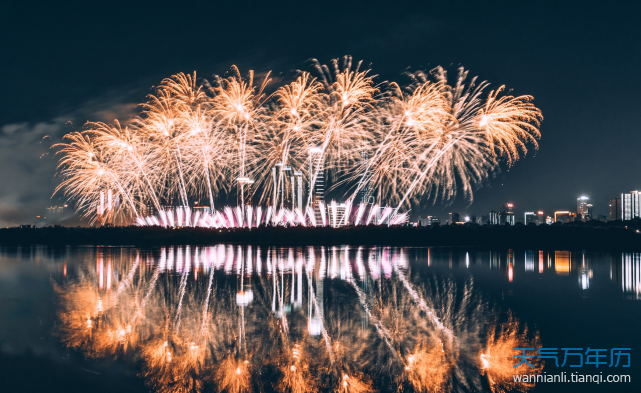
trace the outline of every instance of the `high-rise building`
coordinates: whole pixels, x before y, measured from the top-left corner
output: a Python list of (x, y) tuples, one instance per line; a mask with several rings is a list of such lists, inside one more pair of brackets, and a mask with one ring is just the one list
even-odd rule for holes
[(641, 218), (641, 192), (637, 191), (630, 191), (630, 193), (622, 193), (620, 198), (621, 204), (621, 220), (631, 220), (637, 218)]
[(460, 222), (460, 213), (455, 213), (451, 212), (450, 211), (449, 216), (448, 224), (453, 224), (457, 222)]
[(252, 192), (251, 188), (254, 181), (247, 177), (237, 177), (237, 206), (243, 206), (252, 204), (251, 198)]
[(309, 149), (309, 172), (310, 182), (314, 182), (310, 186), (310, 191), (311, 203), (314, 204), (325, 199), (325, 175), (324, 170), (322, 148), (318, 147), (313, 147)]
[(608, 218), (610, 221), (615, 220), (621, 220), (621, 211), (622, 213), (621, 204), (621, 198), (622, 197), (618, 196), (616, 198), (609, 201), (609, 216)]
[(592, 217), (592, 206), (589, 202), (589, 197), (585, 196), (580, 196), (582, 197), (577, 198), (577, 206), (576, 217), (584, 222), (589, 221)]
[(495, 211), (491, 211), (489, 214), (488, 224), (493, 225), (499, 225), (500, 223), (500, 215), (499, 213)]
[[(371, 185), (370, 180), (373, 174), (370, 170), (363, 173), (360, 181), (362, 185), (359, 193), (360, 201), (366, 204), (370, 203), (374, 203), (373, 190)], [(361, 159), (364, 166), (369, 159), (369, 153), (364, 148), (361, 152)]]
[(439, 219), (434, 216), (428, 216), (422, 217), (424, 216), (419, 216), (418, 218), (418, 222), (419, 226), (429, 226), (433, 224), (438, 224), (440, 223), (440, 219)]
[(507, 204), (500, 206), (499, 219), (499, 225), (503, 225), (507, 224), (511, 225), (515, 225), (515, 220), (514, 213), (512, 210), (514, 206), (512, 203), (507, 203)]
[(575, 215), (575, 214), (569, 211), (555, 211), (554, 216), (554, 222), (558, 222), (563, 223), (572, 222)]
[(532, 223), (537, 224), (538, 222), (537, 214), (534, 212), (525, 212), (524, 215), (524, 221), (525, 225), (529, 225), (527, 224)]
[(537, 224), (540, 225), (545, 224), (546, 222), (546, 218), (543, 211), (538, 211), (537, 214)]

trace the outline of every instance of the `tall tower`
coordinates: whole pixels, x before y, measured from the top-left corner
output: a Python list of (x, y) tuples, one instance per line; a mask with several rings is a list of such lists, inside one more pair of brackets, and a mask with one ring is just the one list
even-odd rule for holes
[(309, 204), (314, 204), (325, 199), (325, 181), (322, 148), (316, 147), (312, 147), (309, 151), (309, 163), (310, 185), (310, 197)]
[(585, 196), (580, 196), (582, 197), (577, 198), (577, 209), (576, 214), (583, 222), (590, 220), (592, 214), (591, 210), (592, 205), (589, 204), (589, 197)]
[(245, 205), (251, 205), (251, 186), (255, 182), (247, 177), (238, 177), (237, 180), (237, 185), (238, 189), (237, 196), (237, 206), (241, 206), (243, 210)]
[[(372, 188), (369, 182), (372, 176), (371, 172), (368, 171), (363, 173), (361, 180), (362, 185), (361, 189), (359, 193), (360, 201), (366, 204), (371, 202), (372, 196)], [(369, 153), (364, 149), (361, 154), (362, 165), (367, 165), (369, 157)]]

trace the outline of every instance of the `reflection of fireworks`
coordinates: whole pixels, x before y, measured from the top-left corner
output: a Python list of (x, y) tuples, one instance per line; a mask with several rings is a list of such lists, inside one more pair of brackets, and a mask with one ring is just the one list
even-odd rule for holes
[(303, 351), (300, 345), (296, 344), (289, 355), (281, 357), (281, 364), (279, 367), (282, 376), (277, 385), (277, 391), (285, 393), (308, 393), (318, 391), (317, 383), (317, 378), (310, 369), (309, 362), (306, 355)]
[[(264, 92), (271, 79), (267, 73), (260, 84), (254, 84), (253, 70), (244, 78), (235, 66), (231, 76), (199, 83), (195, 74), (178, 74), (164, 80), (143, 106), (142, 114), (128, 125), (90, 123), (86, 131), (66, 135), (64, 143), (57, 145), (62, 156), (59, 165), (62, 182), (59, 189), (78, 201), (77, 208), (89, 215), (98, 212), (102, 220), (129, 220), (140, 215), (146, 206), (153, 205), (160, 213), (166, 205), (189, 206), (190, 201), (203, 198), (213, 207), (216, 198), (238, 192), (241, 205), (250, 204), (252, 198), (274, 206), (282, 198), (273, 187), (294, 194), (293, 186), (282, 176), (272, 180), (272, 168), (301, 170), (311, 189), (323, 170), (330, 170), (336, 186), (351, 190), (353, 196), (363, 188), (376, 192), (377, 204), (416, 202), (432, 197), (450, 200), (460, 190), (471, 201), (473, 190), (492, 174), (502, 156), (510, 166), (526, 152), (528, 144), (537, 147), (541, 112), (531, 103), (532, 96), (503, 96), (503, 86), (483, 95), (489, 84), (467, 79), (468, 72), (461, 69), (454, 85), (450, 86), (444, 70), (440, 67), (427, 74), (419, 72), (411, 75), (412, 83), (404, 88), (394, 83), (375, 85), (373, 76), (348, 56), (327, 66), (312, 62), (317, 79), (305, 72), (270, 95)], [(311, 148), (317, 156), (313, 164), (309, 162)]]
[(237, 359), (231, 355), (229, 355), (222, 360), (215, 370), (214, 379), (218, 389), (222, 392), (234, 393), (237, 392), (249, 392), (251, 387), (249, 368), (249, 361), (245, 360)]
[(513, 374), (540, 374), (540, 360), (535, 358), (528, 358), (529, 362), (538, 367), (534, 368), (523, 364), (514, 369), (514, 348), (535, 348), (540, 347), (540, 339), (537, 332), (532, 338), (528, 334), (527, 326), (521, 329), (517, 320), (510, 315), (509, 320), (498, 327), (494, 326), (488, 333), (486, 346), (479, 358), (481, 370), (487, 378), (492, 392), (499, 393), (514, 391), (527, 391), (535, 385), (531, 383), (514, 382)]
[[(249, 391), (269, 385), (278, 392), (306, 393), (317, 391), (357, 392), (402, 390), (407, 388), (417, 392), (482, 391), (485, 379), (494, 393), (530, 387), (512, 384), (513, 347), (540, 347), (538, 336), (531, 338), (514, 317), (486, 334), (485, 323), (497, 315), (473, 293), (471, 282), (458, 289), (452, 279), (412, 280), (403, 250), (356, 250), (355, 265), (347, 249), (316, 252), (311, 248), (305, 250), (270, 250), (266, 253), (238, 247), (219, 246), (209, 249), (161, 250), (159, 263), (132, 255), (117, 259), (106, 251), (115, 290), (103, 285), (102, 265), (81, 269), (55, 288), (60, 297), (59, 332), (64, 343), (92, 357), (119, 356), (125, 353), (140, 360), (140, 375), (153, 390), (162, 392)], [(365, 266), (388, 266), (388, 278), (368, 275)], [(322, 277), (336, 267), (344, 279), (325, 286)], [(253, 299), (236, 296), (241, 291), (254, 293)], [(237, 272), (225, 282), (216, 273), (231, 274)], [(244, 273), (260, 271), (258, 280)], [(310, 330), (312, 320), (320, 326)], [(267, 269), (258, 266), (267, 261)], [(160, 275), (160, 271), (177, 273)]]
[(444, 392), (446, 385), (449, 381), (449, 375), (451, 367), (443, 349), (442, 342), (428, 347), (424, 343), (420, 343), (410, 355), (406, 359), (408, 379), (415, 391), (421, 393), (437, 393)]
[(195, 343), (184, 342), (177, 337), (171, 336), (166, 342), (161, 338), (154, 339), (145, 344), (142, 349), (141, 354), (144, 363), (141, 375), (145, 378), (146, 382), (154, 391), (163, 392), (201, 392), (203, 386), (202, 382), (203, 376), (202, 371), (205, 363), (207, 351)]
[(342, 379), (339, 383), (339, 386), (335, 390), (335, 392), (340, 393), (368, 393), (376, 391), (373, 386), (372, 382), (360, 374), (352, 374), (354, 375), (343, 374)]

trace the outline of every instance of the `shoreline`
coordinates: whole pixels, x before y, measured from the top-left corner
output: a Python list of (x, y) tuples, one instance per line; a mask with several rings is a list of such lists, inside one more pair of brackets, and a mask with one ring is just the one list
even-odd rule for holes
[(526, 249), (552, 249), (596, 251), (641, 251), (641, 233), (624, 227), (557, 225), (523, 226), (452, 225), (448, 226), (410, 227), (405, 226), (391, 227), (364, 226), (335, 228), (327, 227), (299, 227), (295, 228), (269, 227), (233, 229), (137, 227), (104, 227), (100, 228), (80, 227), (6, 228), (0, 229), (0, 246), (50, 245), (57, 246), (103, 245), (110, 246), (214, 245), (220, 243), (286, 246), (313, 246), (330, 245), (456, 247)]

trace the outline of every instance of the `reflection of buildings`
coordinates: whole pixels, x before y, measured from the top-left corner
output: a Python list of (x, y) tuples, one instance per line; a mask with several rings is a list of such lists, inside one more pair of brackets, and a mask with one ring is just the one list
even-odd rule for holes
[(543, 273), (544, 269), (544, 251), (539, 251), (538, 258), (538, 271), (540, 274)]
[(589, 257), (586, 257), (585, 253), (582, 253), (581, 257), (581, 261), (580, 272), (578, 279), (581, 286), (583, 290), (589, 289), (590, 281), (593, 277), (593, 273)]
[(533, 272), (535, 269), (534, 251), (526, 251), (525, 254), (525, 271), (528, 272)]
[(622, 253), (620, 263), (615, 259), (612, 260), (610, 266), (610, 279), (620, 284), (623, 292), (627, 297), (635, 299), (641, 299), (641, 253)]
[(555, 251), (555, 261), (554, 259), (555, 266), (555, 270), (556, 274), (561, 275), (569, 275), (571, 268), (571, 261), (570, 259), (571, 255), (569, 251)]

